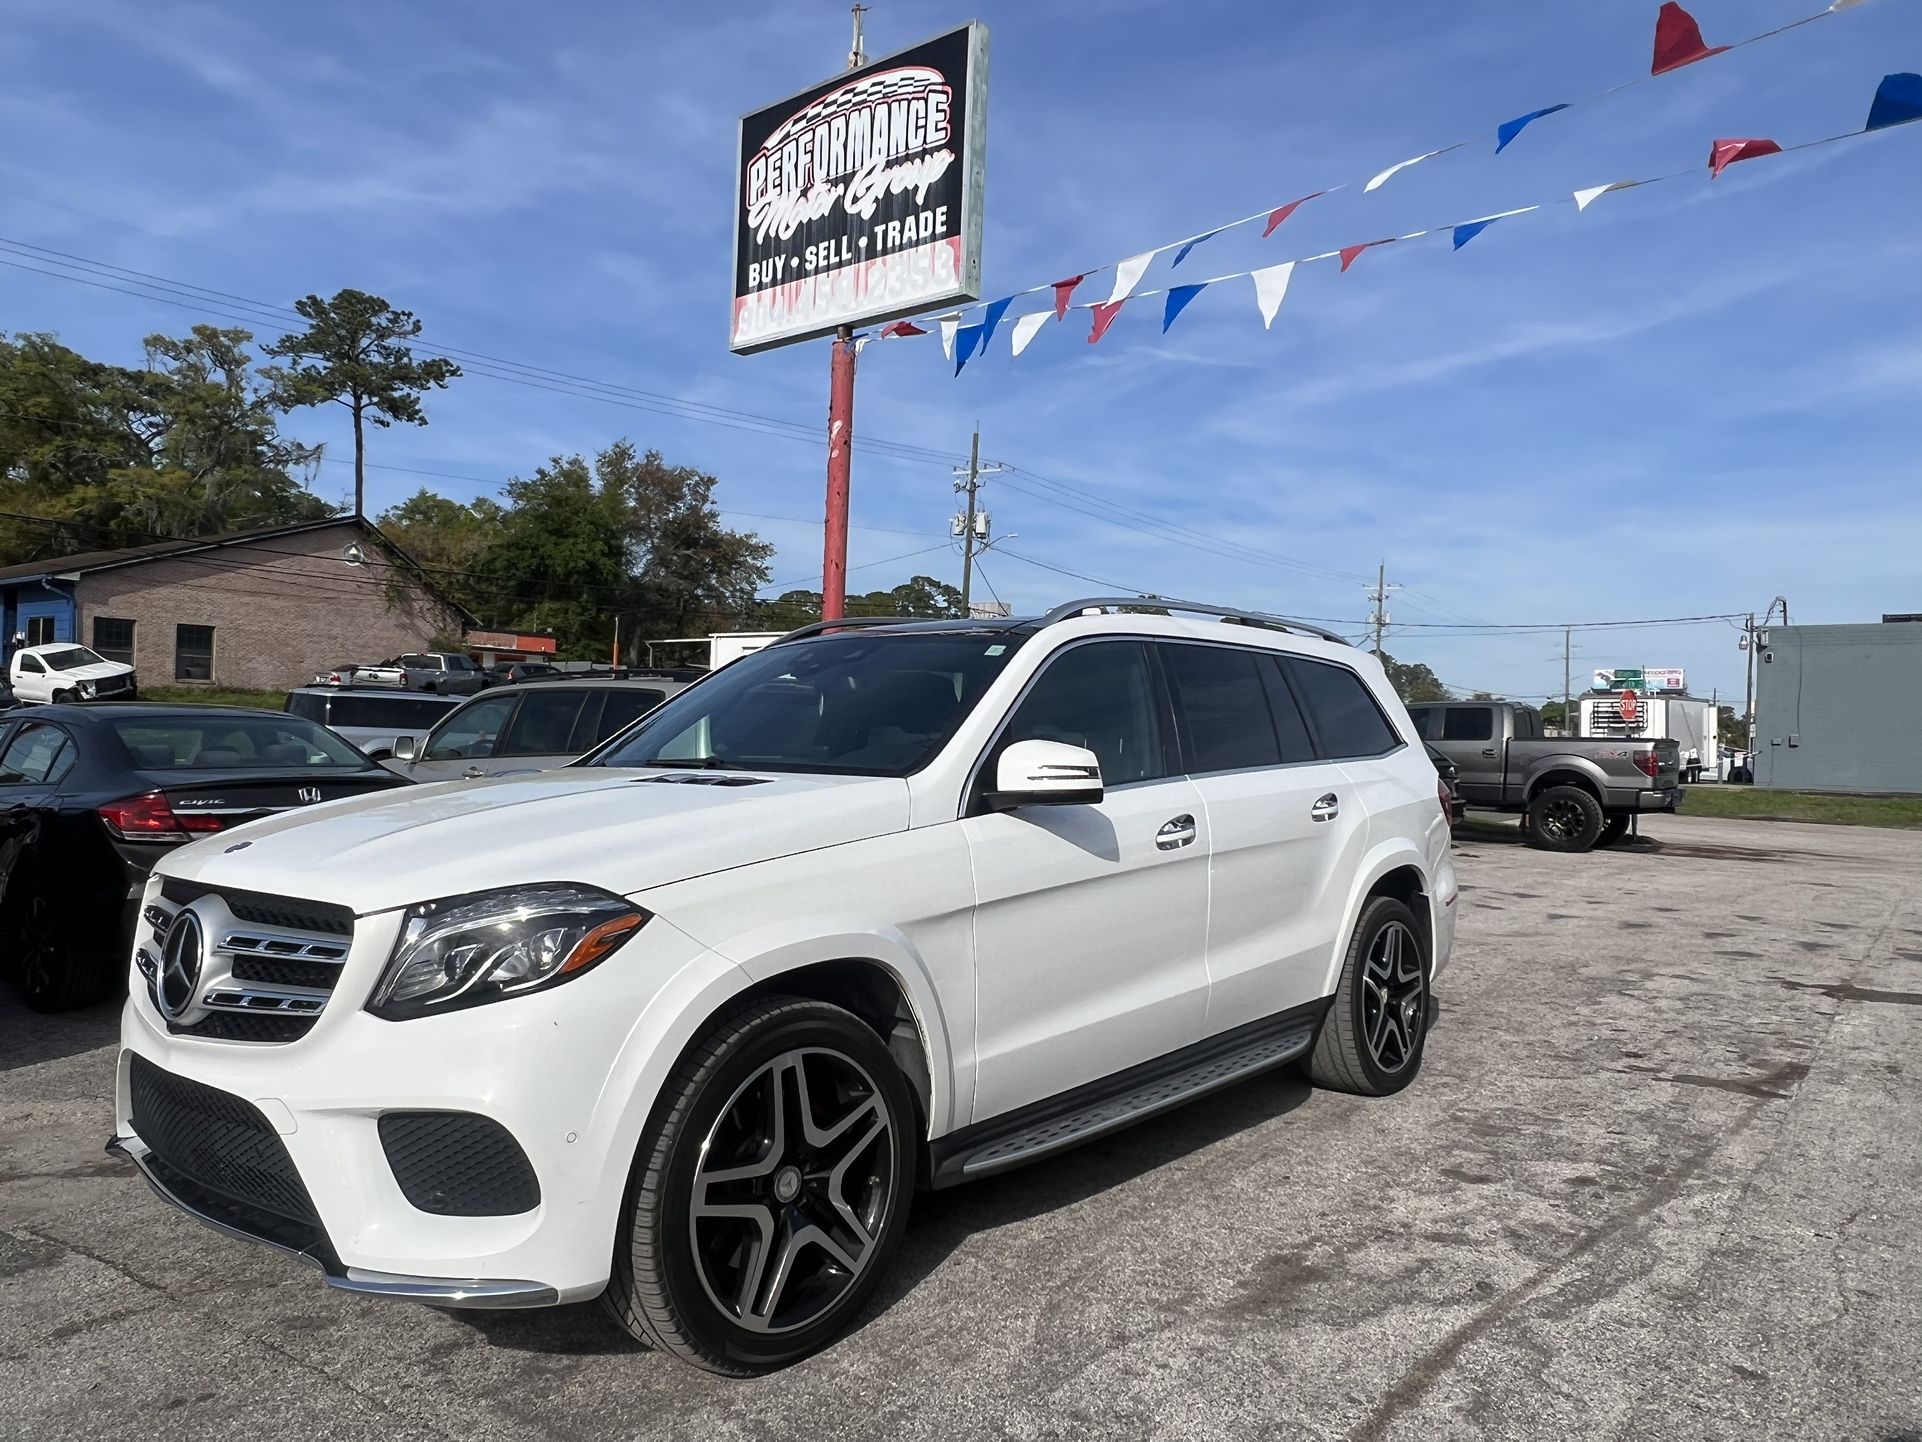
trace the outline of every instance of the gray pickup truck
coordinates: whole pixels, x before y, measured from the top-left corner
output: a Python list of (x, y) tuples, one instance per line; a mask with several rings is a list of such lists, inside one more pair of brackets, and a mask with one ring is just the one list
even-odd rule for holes
[(1522, 704), (1498, 701), (1418, 703), (1407, 708), (1422, 738), (1456, 765), (1458, 794), (1468, 807), (1523, 813), (1528, 841), (1544, 849), (1578, 852), (1619, 841), (1637, 813), (1675, 810), (1682, 799), (1679, 744), (1671, 739), (1546, 737), (1539, 711)]

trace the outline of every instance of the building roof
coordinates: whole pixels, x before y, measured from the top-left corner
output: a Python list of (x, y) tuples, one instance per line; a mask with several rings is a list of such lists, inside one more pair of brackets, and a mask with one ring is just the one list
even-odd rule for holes
[(353, 526), (391, 555), (399, 565), (412, 572), (415, 582), (471, 625), (478, 621), (465, 607), (443, 594), (418, 562), (370, 522), (349, 514), (312, 521), (271, 525), (194, 538), (163, 539), (136, 546), (58, 556), (0, 568), (0, 588), (20, 583), (96, 572), (342, 526)]

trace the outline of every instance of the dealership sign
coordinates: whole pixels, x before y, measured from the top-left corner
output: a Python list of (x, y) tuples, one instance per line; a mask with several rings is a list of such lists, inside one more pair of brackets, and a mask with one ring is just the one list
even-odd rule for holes
[(732, 350), (747, 353), (953, 302), (978, 299), (985, 149), (987, 30), (976, 22), (742, 117), (735, 199), (734, 283), (730, 335)]

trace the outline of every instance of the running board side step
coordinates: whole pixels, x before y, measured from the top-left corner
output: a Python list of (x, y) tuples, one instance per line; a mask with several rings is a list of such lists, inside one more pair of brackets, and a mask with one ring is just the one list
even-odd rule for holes
[(1045, 1101), (963, 1129), (930, 1143), (930, 1186), (940, 1188), (1002, 1172), (1105, 1135), (1302, 1056), (1310, 1049), (1329, 1003), (1327, 999), (1240, 1028)]

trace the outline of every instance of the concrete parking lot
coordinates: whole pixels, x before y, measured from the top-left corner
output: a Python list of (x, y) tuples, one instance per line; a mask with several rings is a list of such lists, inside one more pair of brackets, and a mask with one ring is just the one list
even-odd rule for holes
[(1399, 1098), (1362, 1101), (1273, 1075), (1053, 1162), (919, 1201), (903, 1258), (863, 1325), (823, 1356), (762, 1381), (728, 1383), (643, 1351), (587, 1307), (523, 1314), (452, 1314), (333, 1295), (298, 1262), (218, 1236), (167, 1210), (128, 1169), (103, 1157), (116, 1021), (111, 1009), (46, 1020), (0, 998), (0, 1436), (56, 1438), (1467, 1438), (1500, 1437), (1901, 1439), (1922, 1432), (1922, 833), (1679, 818), (1650, 823), (1651, 844), (1585, 856), (1545, 855), (1479, 830), (1457, 847), (1465, 888), (1460, 938), (1422, 1078)]

